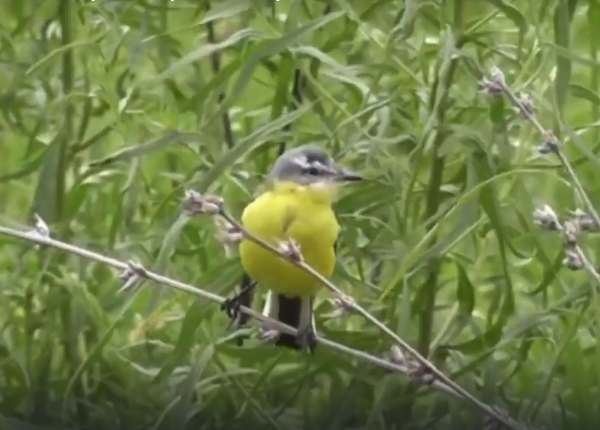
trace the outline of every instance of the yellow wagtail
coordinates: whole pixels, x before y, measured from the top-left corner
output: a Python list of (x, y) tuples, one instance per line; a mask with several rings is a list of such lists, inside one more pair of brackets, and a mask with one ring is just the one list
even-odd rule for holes
[[(362, 177), (338, 165), (318, 146), (306, 145), (289, 150), (278, 158), (269, 176), (267, 190), (246, 207), (242, 216), (243, 227), (256, 236), (276, 246), (283, 241), (292, 240), (299, 245), (304, 262), (325, 277), (331, 277), (335, 266), (337, 237), (340, 228), (332, 207), (338, 186), (343, 182), (360, 181)], [(298, 349), (308, 348), (313, 353), (316, 343), (316, 335), (313, 313), (313, 304), (316, 293), (322, 287), (321, 283), (309, 274), (277, 255), (262, 248), (249, 240), (243, 240), (240, 245), (241, 262), (245, 272), (239, 294), (227, 301), (225, 307), (229, 315), (242, 326), (248, 319), (233, 308), (240, 305), (251, 306), (254, 284), (268, 291), (263, 314), (298, 329), (300, 335), (296, 336), (262, 329), (262, 337), (270, 337), (275, 334), (275, 345)]]

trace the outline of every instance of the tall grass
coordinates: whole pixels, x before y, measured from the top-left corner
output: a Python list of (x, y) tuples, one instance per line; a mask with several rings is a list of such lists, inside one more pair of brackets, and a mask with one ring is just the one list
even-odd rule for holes
[[(598, 43), (593, 35), (600, 18), (600, 6), (595, 0), (539, 2), (509, 1), (254, 1), (63, 1), (57, 2), (4, 2), (0, 50), (1, 108), (0, 193), (3, 225), (28, 228), (34, 212), (47, 222), (53, 238), (123, 260), (138, 260), (147, 270), (229, 297), (242, 273), (235, 252), (228, 254), (216, 238), (211, 217), (182, 218), (180, 202), (186, 188), (221, 195), (235, 217), (252, 198), (281, 148), (314, 141), (370, 179), (346, 192), (335, 206), (343, 228), (334, 283), (473, 395), (525, 424), (588, 428), (599, 425), (596, 398), (600, 366), (596, 324), (599, 317), (595, 277), (588, 272), (567, 270), (562, 262), (571, 250), (560, 236), (542, 231), (536, 208), (549, 203), (563, 221), (576, 207), (588, 211), (598, 199)], [(104, 428), (352, 428), (483, 427), (485, 416), (458, 398), (323, 347), (312, 357), (251, 342), (241, 348), (232, 341), (227, 319), (216, 305), (182, 292), (146, 285), (117, 294), (124, 282), (107, 266), (47, 247), (38, 248), (3, 237), (0, 257), (2, 296), (0, 303), (0, 423), (1, 427)], [(392, 344), (361, 316), (326, 319), (331, 307), (325, 292), (315, 308), (321, 336), (375, 356), (387, 355)], [(494, 65), (502, 71), (511, 94), (529, 93), (540, 125), (549, 128), (561, 143), (556, 157), (536, 151), (542, 137), (508, 98), (482, 93), (479, 83)], [(593, 234), (576, 241), (590, 268), (596, 267), (597, 238)]]

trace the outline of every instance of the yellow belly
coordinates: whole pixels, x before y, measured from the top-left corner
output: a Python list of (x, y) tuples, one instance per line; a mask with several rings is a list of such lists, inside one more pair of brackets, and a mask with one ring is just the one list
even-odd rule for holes
[[(332, 275), (335, 264), (335, 253), (334, 246), (339, 231), (339, 227), (329, 201), (300, 188), (287, 188), (267, 192), (260, 196), (245, 209), (242, 218), (243, 227), (251, 233), (276, 246), (280, 241), (291, 238), (298, 243), (305, 262), (323, 276), (328, 277)], [(240, 245), (240, 254), (242, 265), (249, 276), (258, 282), (260, 286), (288, 296), (298, 296), (303, 297), (313, 295), (322, 287), (321, 283), (305, 272), (276, 255), (247, 240), (243, 240)]]

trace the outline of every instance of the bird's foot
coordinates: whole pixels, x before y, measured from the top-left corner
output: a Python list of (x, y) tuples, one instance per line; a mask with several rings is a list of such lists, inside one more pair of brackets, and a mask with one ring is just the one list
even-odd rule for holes
[(309, 350), (310, 354), (314, 354), (317, 344), (317, 338), (316, 333), (312, 325), (306, 327), (299, 330), (297, 337), (297, 343), (302, 350)]
[[(317, 341), (316, 335), (312, 327), (307, 327), (309, 328), (299, 330), (298, 335), (294, 338), (296, 346), (285, 343), (288, 347), (292, 347), (293, 349), (308, 350), (312, 355), (315, 352)], [(278, 345), (282, 334), (279, 330), (263, 326), (259, 328), (258, 339), (261, 343), (268, 344), (274, 344)], [(289, 336), (291, 335), (283, 334), (283, 336)]]
[(228, 329), (235, 321), (239, 321), (241, 327), (247, 319), (241, 315), (241, 307), (244, 306), (250, 307), (252, 302), (252, 294), (253, 290), (256, 285), (256, 282), (249, 280), (251, 279), (246, 277), (242, 279), (242, 286), (243, 286), (239, 292), (231, 297), (224, 300), (220, 307), (222, 311), (224, 311), (231, 320)]
[(435, 379), (434, 373), (426, 366), (418, 364), (414, 369), (412, 369), (409, 373), (412, 379), (421, 384), (425, 385), (429, 385), (433, 383)]
[(243, 294), (237, 294), (232, 297), (226, 299), (220, 306), (221, 310), (225, 312), (230, 319), (231, 320), (228, 326), (228, 330), (233, 323), (237, 320), (240, 314), (240, 310), (242, 305), (241, 299)]
[(278, 330), (271, 328), (263, 326), (261, 326), (262, 327), (259, 327), (258, 335), (258, 339), (261, 343), (270, 344), (268, 343), (273, 343), (278, 339), (281, 334)]

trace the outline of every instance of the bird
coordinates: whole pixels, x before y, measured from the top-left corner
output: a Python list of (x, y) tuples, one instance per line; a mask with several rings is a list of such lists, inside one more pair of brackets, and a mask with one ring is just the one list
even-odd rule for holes
[[(338, 164), (318, 145), (307, 144), (287, 150), (279, 156), (267, 178), (266, 190), (245, 207), (241, 219), (242, 227), (249, 233), (276, 247), (281, 243), (292, 240), (298, 246), (304, 262), (322, 276), (329, 278), (333, 275), (336, 258), (337, 239), (340, 228), (332, 207), (341, 184), (364, 180), (362, 176)], [(299, 335), (293, 335), (262, 327), (261, 338), (274, 340), (275, 345), (292, 349), (315, 351), (317, 336), (313, 313), (314, 298), (323, 284), (311, 275), (283, 258), (244, 237), (239, 245), (241, 264), (244, 270), (238, 294), (227, 300), (224, 307), (232, 320), (238, 317), (238, 327), (248, 322), (248, 317), (239, 313), (239, 306), (251, 307), (256, 286), (266, 292), (266, 300), (262, 314), (296, 328)]]

